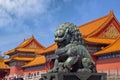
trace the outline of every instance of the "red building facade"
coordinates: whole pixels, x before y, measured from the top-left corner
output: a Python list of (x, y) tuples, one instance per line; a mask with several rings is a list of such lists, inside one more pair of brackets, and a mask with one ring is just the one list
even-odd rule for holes
[[(114, 11), (110, 11), (110, 13), (102, 17), (87, 23), (77, 27), (79, 28), (79, 29), (82, 34), (84, 40), (84, 44), (88, 50), (96, 64), (97, 71), (100, 72), (105, 72), (109, 74), (107, 75), (111, 77), (111, 79), (112, 79), (116, 77), (119, 78), (120, 72), (120, 67), (119, 69), (120, 63), (120, 42), (119, 36), (120, 38), (120, 25), (113, 12)], [(5, 64), (3, 65), (7, 65), (9, 68), (10, 73), (9, 76), (15, 76), (20, 77), (18, 76), (23, 76), (27, 78), (33, 78), (31, 77), (38, 78), (40, 77), (40, 74), (45, 73), (50, 69), (52, 68), (54, 62), (55, 56), (54, 52), (57, 47), (57, 44), (55, 43), (48, 47), (46, 47), (42, 46), (33, 36), (30, 38), (25, 40), (19, 45), (15, 48), (6, 52), (5, 54), (10, 56), (9, 57), (9, 58), (5, 60), (4, 61)], [(2, 65), (1, 67), (3, 67)]]

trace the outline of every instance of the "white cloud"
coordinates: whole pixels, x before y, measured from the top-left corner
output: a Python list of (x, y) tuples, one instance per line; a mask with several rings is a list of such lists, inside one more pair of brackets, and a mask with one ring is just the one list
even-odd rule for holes
[(10, 24), (12, 21), (11, 17), (10, 17), (6, 11), (7, 10), (5, 10), (2, 8), (0, 8), (0, 27), (6, 26), (10, 25)]
[[(46, 12), (48, 7), (49, 7), (49, 5), (51, 1), (52, 0), (0, 0), (0, 16), (1, 14), (0, 19), (0, 27), (3, 27), (8, 25), (14, 23), (14, 20), (12, 19), (16, 19), (16, 17), (18, 21), (20, 18), (20, 20), (25, 18), (28, 17), (33, 17), (31, 16), (35, 17), (34, 16), (42, 14)], [(7, 22), (5, 23), (3, 25), (3, 22)], [(13, 20), (13, 22), (11, 21)]]
[[(46, 30), (42, 30), (43, 25), (45, 24), (49, 24), (49, 20), (52, 20), (50, 19), (49, 19), (47, 14), (51, 15), (51, 13), (49, 13), (48, 7), (49, 9), (52, 0), (0, 0), (0, 32), (1, 30), (0, 35), (1, 36), (0, 43), (0, 48), (2, 48), (2, 46), (6, 46), (8, 47), (4, 47), (3, 51), (6, 50), (10, 49), (10, 48), (14, 46), (15, 47), (17, 43), (21, 41), (23, 39), (29, 37), (33, 34), (33, 35), (40, 34), (42, 35), (40, 37), (48, 36), (45, 31)], [(37, 37), (39, 37), (38, 35)], [(42, 21), (43, 20), (45, 21)]]
[(16, 13), (15, 12), (19, 15), (25, 15), (25, 13), (30, 13), (28, 12), (37, 13), (41, 13), (45, 12), (47, 7), (49, 6), (50, 0), (45, 0), (47, 1), (41, 0), (0, 0), (0, 6), (4, 8), (8, 11), (12, 12)]

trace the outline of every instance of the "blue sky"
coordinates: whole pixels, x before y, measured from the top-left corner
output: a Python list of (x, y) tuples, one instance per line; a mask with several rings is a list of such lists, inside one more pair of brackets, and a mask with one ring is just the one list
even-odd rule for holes
[(37, 40), (43, 45), (47, 47), (48, 46), (54, 43), (54, 32), (57, 26), (62, 23), (65, 22), (71, 22), (79, 26), (80, 25), (95, 19), (103, 16), (109, 13), (110, 10), (113, 10), (115, 15), (120, 22), (120, 4), (119, 6), (120, 0), (0, 0), (0, 51), (3, 53), (13, 48), (14, 48), (21, 43), (24, 39), (29, 38), (33, 35), (34, 35)]

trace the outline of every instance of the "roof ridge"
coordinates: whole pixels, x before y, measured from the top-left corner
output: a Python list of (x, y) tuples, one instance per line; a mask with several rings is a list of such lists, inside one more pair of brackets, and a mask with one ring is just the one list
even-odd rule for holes
[(24, 46), (25, 48), (25, 43), (23, 46), (22, 43), (26, 42), (24, 41), (29, 41), (26, 43), (28, 43), (33, 40), (34, 37), (31, 37), (27, 39), (22, 41), (16, 48), (21, 48), (21, 44), (23, 48)]
[(113, 10), (110, 10), (110, 14), (114, 17), (118, 24), (120, 25), (120, 23), (115, 16)]
[(105, 27), (106, 23), (107, 25), (108, 23), (114, 16), (113, 11), (109, 11), (111, 12), (106, 16), (108, 17), (103, 24), (99, 25), (101, 26), (89, 34), (88, 33), (88, 37), (95, 35), (93, 34), (96, 33), (102, 29), (104, 25)]
[[(39, 47), (46, 48), (44, 46), (37, 41), (33, 35), (31, 35), (33, 36), (29, 38), (25, 40), (25, 39), (16, 47), (12, 49), (7, 51), (7, 52), (4, 53), (7, 54), (12, 53), (8, 51), (12, 51), (13, 52), (16, 50), (20, 48), (24, 48), (27, 49), (25, 48), (28, 44), (29, 45), (30, 42), (34, 40), (37, 44)], [(39, 49), (39, 48), (38, 47), (38, 49)], [(14, 51), (13, 51), (13, 50), (14, 50)]]
[(44, 48), (45, 48), (42, 44), (38, 42), (34, 36), (32, 36), (34, 40), (38, 43), (38, 45)]
[[(28, 46), (28, 42), (29, 44), (33, 39), (34, 41), (34, 39), (33, 35), (31, 38), (27, 39), (29, 41), (26, 43)], [(24, 47), (27, 45), (24, 44), (23, 48)]]
[[(29, 45), (29, 43), (33, 41), (34, 39), (36, 43), (37, 41), (38, 46), (40, 47), (40, 46), (44, 48), (46, 48), (35, 39), (34, 35), (31, 35), (33, 36), (29, 38), (20, 43), (16, 48), (20, 48), (24, 48), (25, 46)], [(28, 41), (26, 44), (22, 45), (22, 47), (21, 46), (21, 44), (25, 42), (26, 41)]]
[(94, 20), (88, 22), (79, 26), (78, 27), (78, 28), (83, 27), (88, 24), (92, 23), (96, 21), (104, 18), (109, 16), (109, 14), (106, 15), (101, 17)]

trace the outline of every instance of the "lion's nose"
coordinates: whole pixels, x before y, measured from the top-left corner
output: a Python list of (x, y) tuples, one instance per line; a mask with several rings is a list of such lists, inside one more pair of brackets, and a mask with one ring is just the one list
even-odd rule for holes
[(56, 37), (54, 41), (57, 42), (62, 42), (64, 39), (64, 37), (60, 38), (57, 37), (57, 39)]
[(55, 42), (59, 42), (59, 38), (55, 38), (54, 40)]

